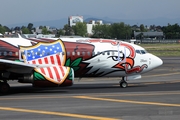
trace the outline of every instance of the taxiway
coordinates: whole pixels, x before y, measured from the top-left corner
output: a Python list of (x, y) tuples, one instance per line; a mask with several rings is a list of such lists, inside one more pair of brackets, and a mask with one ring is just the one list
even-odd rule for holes
[(84, 78), (79, 81), (76, 79), (74, 86), (70, 87), (56, 88), (49, 88), (45, 89), (39, 88), (32, 88), (31, 85), (25, 84), (19, 84), (14, 81), (9, 83), (12, 87), (10, 94), (5, 96), (0, 96), (0, 118), (4, 120), (11, 120), (9, 119), (18, 120), (30, 119), (37, 120), (82, 120), (90, 119), (93, 120), (133, 120), (170, 120), (168, 119), (177, 120), (180, 118), (180, 57), (162, 57), (164, 64), (160, 67), (150, 72), (143, 75), (142, 79), (133, 81), (128, 81), (129, 85), (127, 88), (120, 88), (118, 83), (120, 78)]

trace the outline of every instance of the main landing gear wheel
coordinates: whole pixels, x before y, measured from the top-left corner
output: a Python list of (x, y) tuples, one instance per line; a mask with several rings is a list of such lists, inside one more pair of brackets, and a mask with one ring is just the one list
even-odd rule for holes
[(125, 88), (129, 85), (128, 84), (125, 80), (125, 77), (122, 77), (122, 80), (120, 82), (120, 86), (121, 88)]
[(0, 82), (0, 93), (2, 94), (6, 94), (10, 91), (10, 87), (8, 83), (6, 82)]

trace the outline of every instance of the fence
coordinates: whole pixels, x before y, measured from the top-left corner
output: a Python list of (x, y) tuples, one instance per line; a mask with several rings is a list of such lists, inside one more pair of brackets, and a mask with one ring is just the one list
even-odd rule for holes
[[(180, 39), (176, 40), (172, 39), (164, 40), (145, 40), (141, 39), (143, 40), (137, 40), (133, 42), (136, 44), (156, 44), (160, 43), (162, 44), (166, 44), (169, 43), (167, 44), (172, 43), (170, 44), (175, 43), (179, 43), (180, 45)], [(124, 41), (130, 42), (130, 40), (126, 40)]]

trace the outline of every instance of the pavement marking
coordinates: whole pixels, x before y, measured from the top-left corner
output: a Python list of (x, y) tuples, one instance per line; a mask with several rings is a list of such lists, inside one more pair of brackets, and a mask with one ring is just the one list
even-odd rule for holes
[(56, 98), (54, 99), (59, 98), (71, 98), (71, 96), (37, 96), (23, 97), (25, 96), (22, 97), (18, 96), (20, 97), (14, 98), (15, 97), (1, 98), (0, 100), (24, 100), (28, 99), (26, 100), (33, 99), (51, 99)]
[(104, 93), (98, 94), (97, 95), (95, 94), (91, 96), (98, 96), (105, 97), (103, 96), (107, 97), (110, 96), (108, 97), (113, 96), (153, 96), (168, 95), (180, 95), (180, 91), (169, 92), (165, 91), (167, 92), (161, 92), (157, 93), (151, 92), (153, 93), (122, 93), (116, 94), (118, 93), (108, 94), (105, 93), (103, 94)]
[(36, 110), (22, 109), (18, 108), (4, 107), (0, 107), (0, 110), (12, 111), (21, 112), (31, 113), (42, 114), (50, 115), (63, 116), (68, 117), (81, 118), (85, 119), (98, 120), (122, 120), (120, 119), (112, 118), (104, 117), (92, 116), (88, 115), (74, 114), (68, 113), (58, 112), (44, 111), (40, 110)]
[[(147, 75), (143, 75), (142, 78), (154, 77), (163, 76), (168, 76), (173, 75), (180, 74), (180, 72), (172, 72), (174, 73), (161, 74), (157, 74)], [(88, 78), (80, 80), (77, 82), (77, 79), (75, 82), (79, 83), (78, 82), (80, 81), (85, 82), (89, 82), (96, 81), (94, 77), (94, 79), (92, 78)], [(121, 77), (117, 77), (113, 79), (113, 80), (114, 80), (118, 80), (121, 79)], [(108, 78), (106, 78), (103, 80), (107, 80), (110, 81), (108, 80), (113, 81), (111, 79), (107, 77)]]
[[(97, 93), (90, 94), (88, 95), (95, 96), (104, 96), (102, 97), (107, 96), (105, 97), (112, 96), (152, 96), (167, 95), (180, 95), (180, 91), (173, 91), (169, 92), (168, 91), (164, 92), (160, 92), (156, 93), (154, 92), (150, 93), (152, 92), (140, 93), (116, 93), (110, 94), (104, 93), (98, 94), (100, 93), (95, 94)], [(21, 97), (20, 96), (16, 98), (12, 97), (4, 98), (1, 97), (0, 101), (5, 100), (22, 100), (37, 99), (54, 99), (52, 98), (56, 99), (63, 98), (61, 99), (68, 98), (73, 98), (77, 96), (37, 96), (23, 97), (25, 96)], [(82, 94), (80, 95), (84, 95), (86, 94)]]
[(163, 106), (174, 107), (180, 107), (180, 104), (172, 104), (166, 103), (152, 102), (143, 102), (139, 101), (125, 100), (113, 99), (105, 98), (101, 98), (86, 96), (74, 96), (74, 98), (86, 99), (93, 100), (97, 100), (106, 101), (113, 102), (128, 103), (136, 104), (151, 105)]

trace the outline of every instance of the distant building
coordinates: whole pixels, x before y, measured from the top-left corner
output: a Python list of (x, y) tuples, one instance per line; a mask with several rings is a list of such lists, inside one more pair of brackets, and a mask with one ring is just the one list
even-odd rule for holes
[(36, 32), (37, 34), (41, 34), (42, 33), (42, 29), (39, 27), (41, 26), (37, 27), (36, 28)]
[[(102, 25), (104, 24), (102, 20), (96, 20), (98, 21), (92, 20), (90, 21), (88, 21), (90, 22), (86, 24), (87, 26), (87, 32), (89, 36), (93, 34), (92, 31), (94, 25), (99, 25), (97, 24)], [(77, 22), (85, 22), (83, 20), (83, 16), (72, 16), (68, 17), (68, 24), (71, 28), (74, 24), (75, 26)], [(108, 25), (110, 25), (109, 23)]]
[[(51, 32), (52, 34), (56, 34), (57, 33), (57, 29), (54, 27), (46, 26), (47, 30)], [(40, 26), (38, 27), (36, 27), (36, 34), (41, 34), (42, 32), (42, 28), (40, 28)], [(43, 26), (43, 27), (44, 27), (45, 26)], [(42, 26), (41, 26), (41, 27), (42, 27)]]
[(0, 33), (0, 38), (3, 37), (4, 37), (3, 34)]
[(55, 34), (50, 34), (46, 35), (42, 34), (38, 34), (37, 36), (36, 34), (36, 38), (55, 38)]
[(163, 32), (159, 32), (155, 31), (153, 32), (149, 31), (151, 32), (134, 32), (134, 37), (137, 39), (163, 39), (164, 37), (164, 36)]
[(86, 24), (87, 26), (87, 31), (88, 35), (92, 35), (94, 33), (92, 32), (93, 26), (100, 24), (98, 25), (103, 25), (103, 21), (101, 20), (96, 21), (94, 20), (90, 20), (92, 21), (88, 21), (90, 22)]
[(68, 19), (68, 23), (71, 28), (74, 24), (75, 26), (77, 22), (83, 22), (83, 16), (70, 16)]
[(38, 34), (25, 34), (23, 35), (27, 37), (25, 38), (55, 38), (55, 34), (47, 34), (49, 35), (40, 34), (36, 35)]
[(60, 36), (60, 38), (84, 38), (81, 36), (71, 35), (69, 36)]

